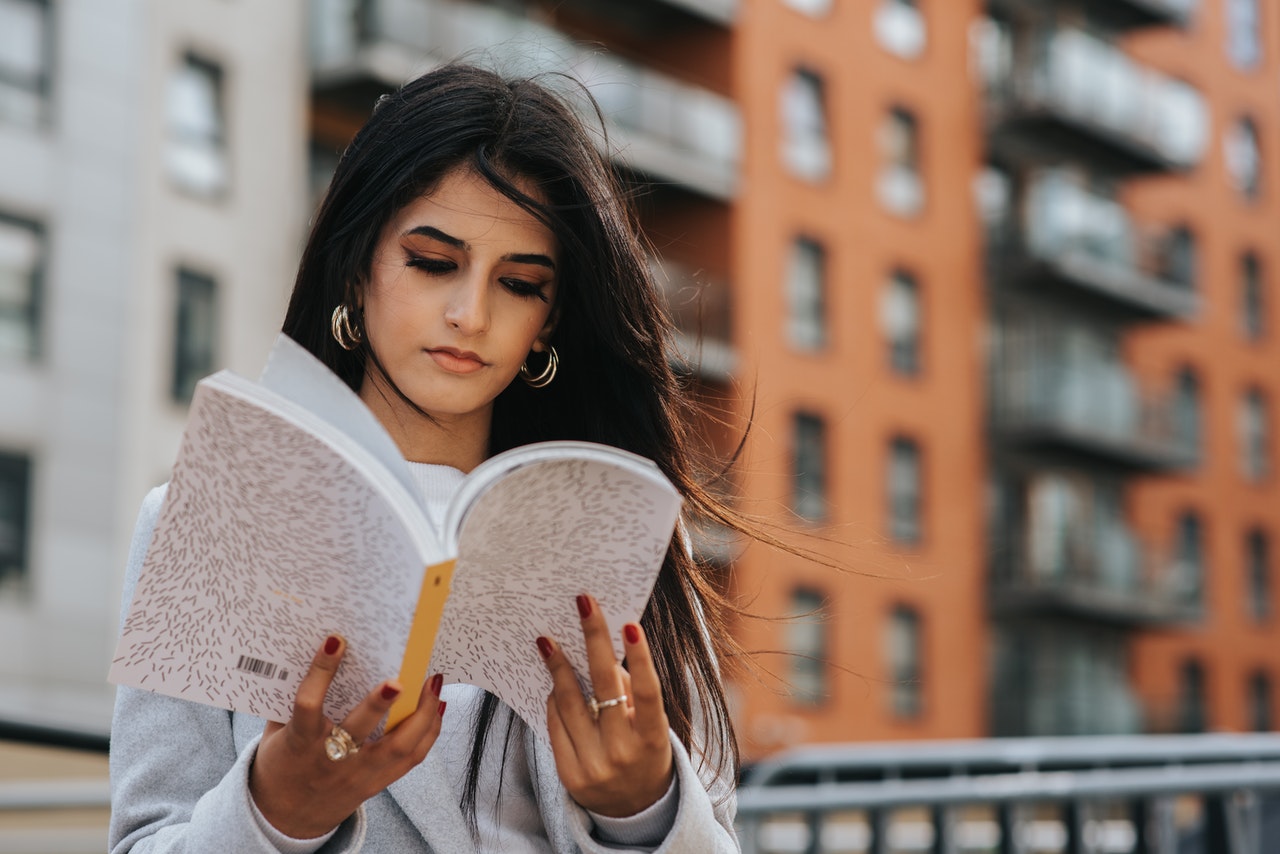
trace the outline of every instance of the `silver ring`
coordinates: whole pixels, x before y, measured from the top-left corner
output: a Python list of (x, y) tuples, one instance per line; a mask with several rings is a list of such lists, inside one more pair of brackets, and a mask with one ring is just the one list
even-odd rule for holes
[(359, 752), (359, 746), (348, 732), (340, 726), (334, 725), (329, 736), (325, 738), (324, 745), (326, 754), (330, 760), (336, 762), (340, 761)]
[(615, 698), (603, 701), (599, 701), (593, 696), (589, 697), (588, 702), (588, 706), (592, 712), (593, 718), (598, 719), (601, 710), (620, 705), (624, 703), (628, 700), (628, 695), (624, 694)]

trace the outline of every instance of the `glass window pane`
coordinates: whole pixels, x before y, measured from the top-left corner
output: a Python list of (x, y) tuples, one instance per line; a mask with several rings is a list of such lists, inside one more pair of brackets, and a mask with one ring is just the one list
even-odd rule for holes
[(1245, 117), (1234, 122), (1225, 132), (1223, 151), (1227, 169), (1239, 192), (1248, 199), (1255, 200), (1260, 196), (1262, 180), (1262, 160), (1260, 144), (1256, 126), (1252, 119)]
[(1251, 251), (1243, 256), (1240, 267), (1240, 324), (1243, 337), (1247, 340), (1256, 342), (1262, 340), (1266, 333), (1265, 315), (1266, 305), (1262, 268), (1259, 258)]
[(31, 464), (28, 457), (0, 452), (0, 591), (23, 582), (28, 574), (28, 558), (31, 499)]
[(915, 610), (905, 607), (899, 607), (892, 613), (888, 629), (887, 649), (888, 653), (892, 696), (891, 706), (894, 714), (900, 717), (914, 717), (920, 714), (922, 704), (920, 618)]
[(914, 279), (904, 271), (894, 271), (882, 295), (880, 318), (882, 328), (888, 342), (890, 366), (895, 372), (906, 375), (916, 375), (920, 368), (920, 305), (918, 287)]
[(1246, 603), (1246, 611), (1256, 622), (1268, 619), (1271, 614), (1271, 592), (1270, 541), (1265, 531), (1254, 529), (1247, 534), (1245, 540), (1245, 556), (1247, 579), (1246, 589), (1248, 593)]
[(1227, 30), (1227, 53), (1234, 64), (1241, 69), (1251, 69), (1260, 62), (1262, 51), (1260, 35), (1260, 0), (1226, 0), (1225, 15)]
[(1257, 389), (1251, 389), (1242, 397), (1238, 418), (1238, 440), (1240, 451), (1240, 465), (1243, 476), (1252, 481), (1263, 480), (1269, 473), (1269, 427), (1267, 415), (1267, 401), (1265, 395)]
[(1272, 711), (1272, 689), (1270, 676), (1263, 672), (1257, 672), (1251, 677), (1249, 685), (1249, 709), (1250, 719), (1249, 723), (1252, 730), (1258, 732), (1268, 732), (1273, 728)]
[(794, 512), (803, 519), (821, 520), (826, 515), (825, 426), (819, 417), (801, 413), (796, 415), (794, 423), (793, 490), (792, 500)]
[(30, 127), (40, 124), (45, 119), (51, 61), (49, 56), (48, 5), (44, 0), (0, 0), (0, 121)]
[(914, 441), (904, 438), (897, 438), (892, 441), (888, 470), (888, 481), (890, 524), (891, 537), (899, 542), (913, 544), (919, 542), (921, 535), (921, 469), (919, 448)]
[(38, 225), (0, 216), (0, 362), (31, 360), (38, 355), (39, 294), (43, 261), (43, 233)]
[(223, 191), (228, 181), (225, 122), (223, 108), (222, 75), (219, 66), (188, 55), (171, 74), (167, 95), (167, 106), (169, 137), (166, 159), (169, 174), (181, 188), (203, 195), (213, 195)]
[(1198, 460), (1201, 444), (1200, 390), (1197, 376), (1190, 368), (1183, 368), (1178, 374), (1175, 384), (1173, 407), (1173, 413), (1175, 441), (1182, 452), (1193, 461)]
[(919, 128), (915, 115), (904, 108), (895, 108), (889, 111), (879, 130), (879, 145), (882, 156), (882, 164), (877, 181), (877, 190), (880, 201), (888, 211), (900, 216), (914, 216), (924, 205), (924, 188), (920, 173)]
[(172, 398), (180, 402), (190, 401), (198, 380), (214, 371), (216, 353), (217, 326), (216, 307), (216, 284), (212, 278), (184, 269), (177, 273), (177, 311), (175, 327)]
[(825, 253), (821, 245), (811, 240), (800, 238), (793, 242), (787, 281), (787, 295), (789, 314), (788, 332), (790, 341), (794, 346), (804, 349), (815, 349), (824, 345), (826, 340), (825, 295)]
[(826, 675), (827, 643), (827, 622), (829, 615), (823, 613), (826, 604), (824, 595), (812, 589), (800, 588), (792, 592), (790, 618), (786, 626), (785, 646), (790, 658), (790, 680), (793, 698), (798, 702), (811, 704), (821, 702), (828, 694)]
[(1203, 604), (1203, 534), (1201, 521), (1197, 513), (1188, 511), (1179, 518), (1174, 551), (1175, 563), (1173, 575), (1176, 597), (1185, 606), (1198, 610)]
[(807, 180), (819, 180), (827, 176), (831, 169), (831, 148), (828, 136), (822, 80), (814, 73), (797, 69), (782, 88), (780, 106), (782, 130), (782, 158), (785, 166), (796, 175)]
[(1177, 725), (1178, 730), (1185, 733), (1196, 733), (1205, 732), (1207, 728), (1207, 713), (1205, 705), (1205, 676), (1203, 667), (1199, 661), (1189, 659), (1183, 663), (1180, 673), (1180, 688)]

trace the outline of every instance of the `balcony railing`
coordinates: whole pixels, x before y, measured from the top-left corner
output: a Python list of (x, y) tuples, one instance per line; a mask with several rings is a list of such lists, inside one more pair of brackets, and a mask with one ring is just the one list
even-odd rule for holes
[(990, 246), (990, 272), (1004, 284), (1027, 290), (1051, 290), (1065, 298), (1122, 318), (1187, 319), (1198, 311), (1199, 299), (1189, 285), (1172, 281), (1171, 233), (1137, 229), (1125, 208), (1116, 201), (1086, 190), (1070, 173), (1048, 169), (1030, 176), (1019, 217), (1012, 215), (1018, 206), (1009, 207), (1010, 214), (993, 223)]
[[(1186, 27), (1201, 0), (1076, 0), (1077, 4), (1085, 9), (1093, 20), (1115, 32), (1148, 27), (1169, 26)], [(1024, 9), (1033, 13), (1042, 13), (1045, 8), (1044, 0), (995, 0), (998, 7), (1011, 10)]]
[(993, 611), (1008, 615), (1060, 615), (1122, 625), (1160, 624), (1192, 619), (1198, 612), (1196, 605), (1199, 592), (1195, 577), (1178, 562), (1142, 544), (1121, 520), (1100, 523), (1046, 519), (1023, 520), (1005, 519), (993, 526), (991, 589)]
[(993, 26), (981, 31), (988, 42), (980, 49), (1002, 59), (986, 62), (993, 147), (1016, 158), (1025, 155), (1080, 158), (1097, 168), (1120, 174), (1186, 169), (1200, 161), (1208, 142), (1209, 124), (1202, 97), (1188, 85), (1142, 65), (1105, 40), (1071, 28), (1031, 29), (1022, 50), (997, 42), (1010, 39), (1008, 31)]
[[(577, 44), (559, 31), (500, 8), (453, 0), (312, 0), (311, 47), (313, 85), (317, 92), (361, 109), (371, 109), (376, 96), (432, 66), (473, 51), (501, 47), (501, 70), (515, 75), (564, 70), (583, 82), (604, 112), (611, 144), (626, 167), (680, 184), (714, 198), (729, 199), (736, 193), (741, 152), (741, 119), (731, 100), (613, 55)], [(583, 103), (583, 114), (591, 121), (590, 107)]]
[(1069, 339), (1057, 347), (1033, 336), (1028, 328), (1004, 333), (1000, 348), (991, 358), (991, 414), (993, 426), (1004, 440), (1031, 451), (1037, 450), (1135, 470), (1164, 470), (1186, 467), (1193, 462), (1176, 432), (1171, 400), (1143, 390), (1121, 362), (1087, 353), (1080, 356)]
[(720, 382), (727, 381), (737, 367), (737, 355), (732, 343), (732, 293), (727, 283), (714, 279), (704, 279), (678, 264), (653, 258), (651, 262), (655, 278), (661, 288), (677, 330), (675, 350), (671, 355), (672, 362), (678, 369), (695, 374), (704, 379)]

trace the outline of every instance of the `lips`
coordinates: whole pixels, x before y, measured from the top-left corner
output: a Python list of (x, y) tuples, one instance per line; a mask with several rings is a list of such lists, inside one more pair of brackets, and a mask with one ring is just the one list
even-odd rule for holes
[(476, 354), (472, 352), (448, 347), (442, 347), (425, 350), (428, 354), (439, 367), (448, 372), (458, 374), (468, 374), (485, 367), (486, 363)]

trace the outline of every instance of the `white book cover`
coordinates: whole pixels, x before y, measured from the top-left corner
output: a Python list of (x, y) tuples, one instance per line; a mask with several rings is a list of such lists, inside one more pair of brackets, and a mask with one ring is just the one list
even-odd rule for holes
[(383, 679), (399, 676), (407, 688), (389, 717), (392, 725), (413, 709), (422, 679), (439, 671), (447, 682), (467, 682), (493, 692), (545, 738), (545, 704), (552, 684), (533, 642), (541, 634), (559, 642), (586, 686), (587, 661), (574, 599), (581, 592), (595, 596), (614, 633), (615, 653), (621, 658), (620, 625), (640, 618), (669, 545), (682, 500), (652, 461), (611, 447), (580, 442), (553, 442), (524, 446), (493, 457), (467, 475), (450, 503), (442, 531), (434, 528), (394, 442), (351, 389), (300, 346), (280, 335), (260, 383), (223, 371), (199, 383), (174, 471), (113, 660), (110, 681), (275, 720), (288, 720), (298, 684), (326, 635), (337, 632), (348, 640), (348, 650), (328, 697), (326, 715), (337, 722)]

